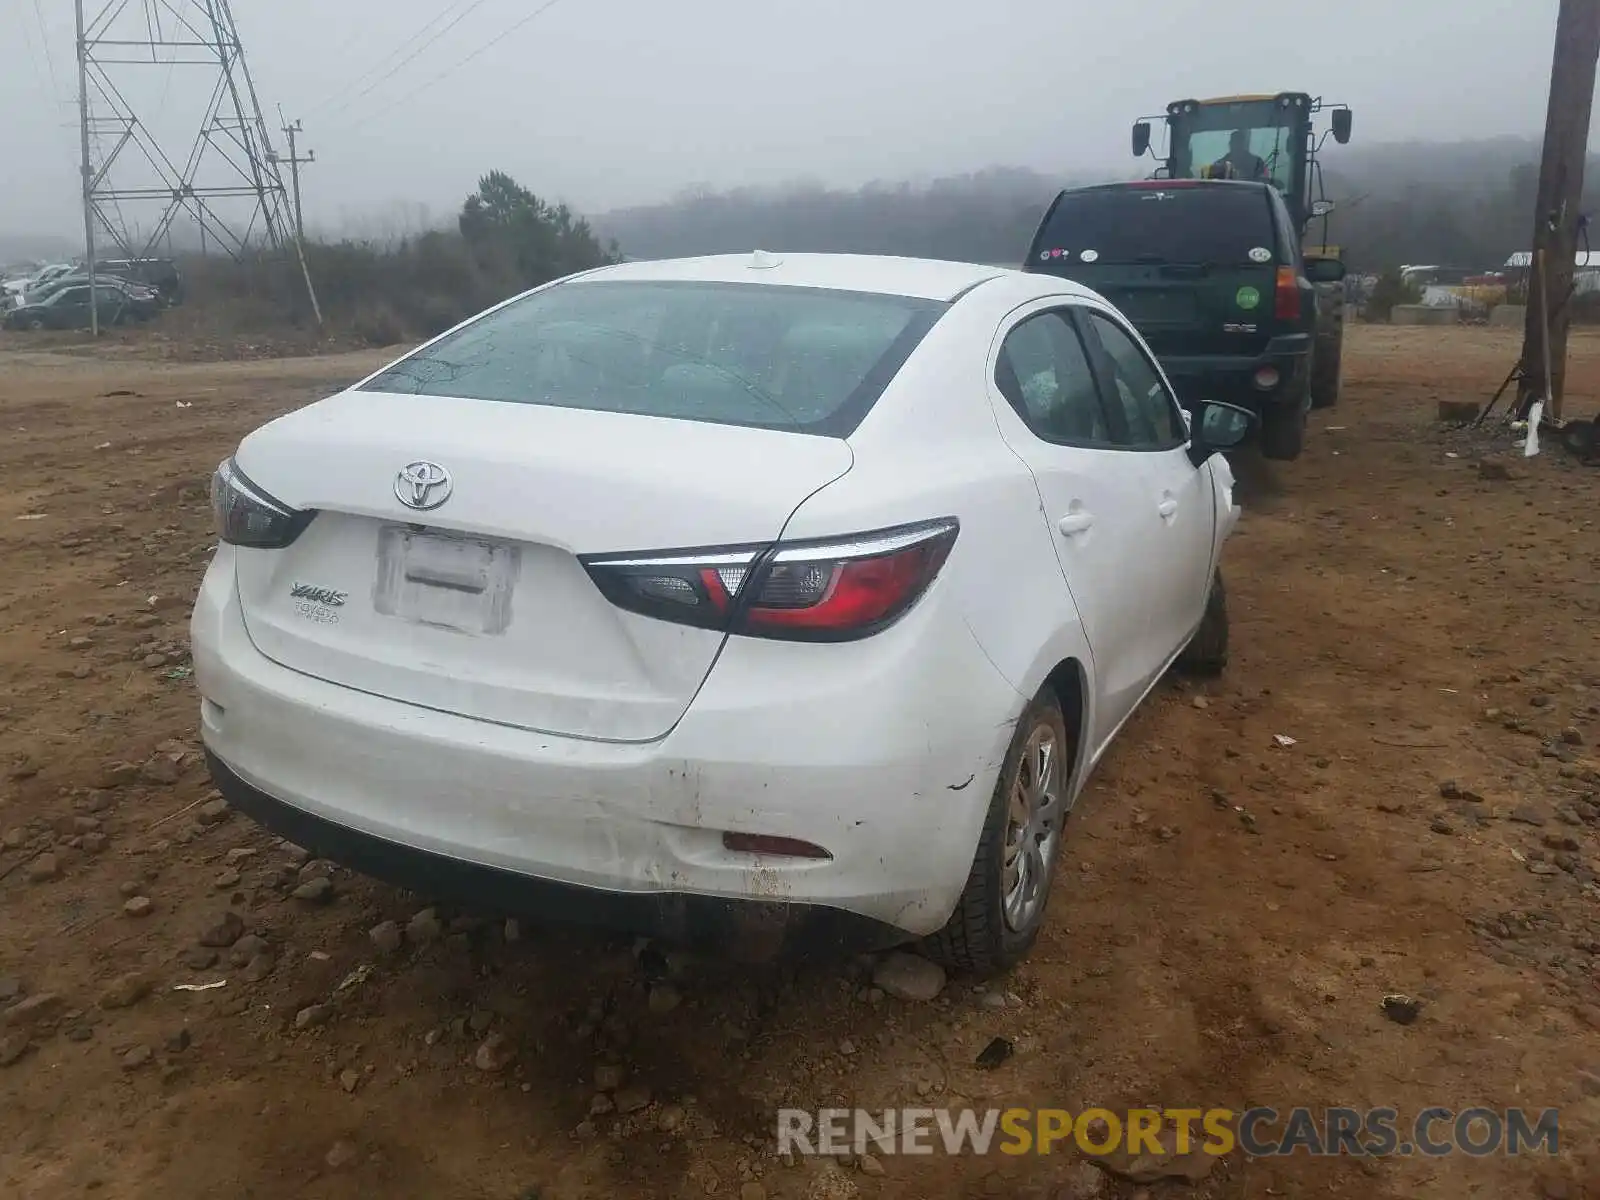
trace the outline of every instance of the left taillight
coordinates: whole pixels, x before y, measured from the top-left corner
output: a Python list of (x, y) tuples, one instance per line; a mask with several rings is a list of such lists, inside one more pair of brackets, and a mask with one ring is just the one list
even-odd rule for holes
[(1301, 297), (1297, 272), (1293, 266), (1280, 266), (1277, 272), (1276, 283), (1275, 318), (1297, 320), (1301, 314)]
[(210, 495), (215, 530), (221, 541), (234, 546), (263, 549), (282, 549), (292, 544), (316, 515), (314, 511), (295, 510), (283, 504), (251, 482), (231, 458), (221, 464), (212, 477)]
[(743, 635), (801, 641), (843, 641), (866, 637), (889, 626), (911, 608), (938, 576), (960, 530), (956, 518), (947, 518), (838, 538), (643, 555), (585, 557), (581, 560), (600, 591), (617, 606), (646, 616)]

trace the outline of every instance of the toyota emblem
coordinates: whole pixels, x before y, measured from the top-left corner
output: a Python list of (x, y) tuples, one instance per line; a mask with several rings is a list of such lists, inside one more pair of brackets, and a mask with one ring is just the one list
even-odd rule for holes
[(400, 502), (410, 508), (418, 510), (430, 510), (438, 508), (448, 500), (453, 490), (453, 482), (450, 473), (439, 464), (425, 460), (408, 463), (398, 474), (395, 484), (395, 493)]

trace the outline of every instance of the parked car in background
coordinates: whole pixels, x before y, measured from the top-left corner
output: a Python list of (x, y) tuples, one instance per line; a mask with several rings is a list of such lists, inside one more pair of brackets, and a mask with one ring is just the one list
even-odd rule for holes
[(135, 259), (109, 259), (97, 264), (97, 268), (103, 267), (107, 272), (115, 274), (125, 279), (151, 288), (158, 294), (163, 304), (174, 306), (182, 303), (184, 298), (184, 280), (174, 260), (158, 258), (139, 258)]
[(1186, 402), (1216, 398), (1257, 413), (1261, 452), (1267, 458), (1291, 461), (1300, 455), (1313, 394), (1313, 360), (1319, 317), (1316, 284), (1341, 282), (1345, 267), (1336, 259), (1304, 258), (1289, 212), (1279, 191), (1269, 183), (1154, 179), (1069, 189), (1060, 193), (1040, 222), (1024, 269), (1074, 279), (1106, 296), (1139, 330)]
[[(57, 289), (41, 301), (26, 303), (7, 312), (4, 317), (4, 327), (11, 329), (30, 330), (87, 328), (91, 325), (90, 286), (84, 283)], [(148, 290), (133, 291), (121, 284), (97, 282), (93, 289), (96, 297), (99, 324), (106, 325), (148, 320), (159, 312), (160, 304)]]
[(444, 897), (726, 945), (747, 915), (889, 943), (920, 939), (949, 965), (989, 973), (1019, 962), (1039, 934), (1068, 814), (1094, 763), (1171, 664), (1213, 673), (1227, 660), (1227, 614), (1218, 556), (1239, 515), (1223, 450), (1246, 436), (1252, 418), (1236, 406), (1200, 404), (1191, 424), (1139, 334), (1097, 294), (1055, 276), (957, 263), (843, 255), (759, 255), (615, 265), (545, 285), (477, 316), (336, 395), (254, 430), (215, 474), (211, 498), (220, 542), (193, 609), (191, 630), (201, 732), (212, 777), (232, 805), (318, 855)]
[[(27, 304), (40, 303), (59, 291), (69, 287), (82, 287), (90, 284), (92, 278), (85, 273), (77, 272), (57, 277), (25, 293), (20, 303)], [(97, 271), (93, 279), (94, 283), (120, 288), (134, 298), (161, 306), (159, 294), (153, 289), (108, 272)]]
[(16, 305), (22, 303), (24, 295), (31, 289), (36, 289), (59, 277), (69, 274), (80, 269), (76, 263), (56, 263), (42, 267), (30, 274), (5, 280), (4, 289)]

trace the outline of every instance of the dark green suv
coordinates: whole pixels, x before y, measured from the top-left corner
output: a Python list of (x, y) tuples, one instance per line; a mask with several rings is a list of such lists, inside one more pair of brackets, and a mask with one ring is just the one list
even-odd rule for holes
[(1066, 189), (1055, 198), (1036, 232), (1024, 270), (1063, 276), (1093, 289), (1117, 307), (1140, 332), (1162, 364), (1183, 404), (1192, 411), (1205, 400), (1220, 400), (1257, 412), (1261, 452), (1267, 458), (1290, 461), (1300, 456), (1311, 398), (1311, 365), (1318, 312), (1315, 284), (1342, 281), (1345, 267), (1335, 259), (1304, 259), (1288, 210), (1275, 188), (1268, 183), (1157, 179)]

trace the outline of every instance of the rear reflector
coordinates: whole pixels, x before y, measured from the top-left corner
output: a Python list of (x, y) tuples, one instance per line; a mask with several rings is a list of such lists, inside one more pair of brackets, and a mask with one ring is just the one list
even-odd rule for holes
[(663, 620), (746, 635), (793, 640), (838, 641), (865, 637), (897, 621), (927, 590), (944, 564), (960, 528), (954, 517), (840, 538), (705, 551), (681, 550), (648, 555), (586, 556), (582, 561), (599, 590), (618, 607)]
[(1280, 383), (1280, 374), (1276, 367), (1270, 366), (1262, 366), (1255, 371), (1253, 379), (1256, 388), (1263, 391), (1270, 391)]
[(763, 855), (822, 860), (831, 859), (832, 855), (822, 847), (797, 839), (773, 836), (725, 832), (722, 839), (725, 848), (732, 851)]

